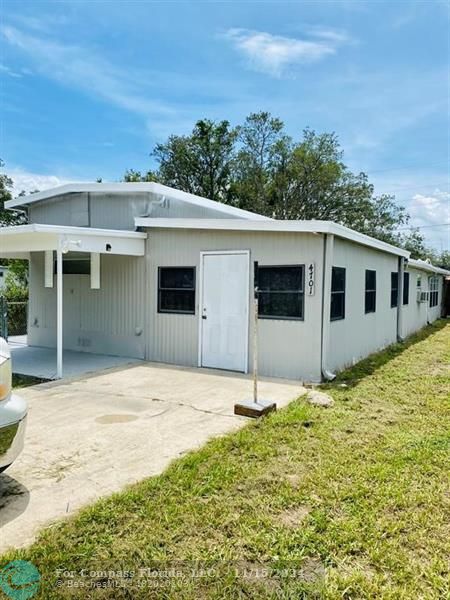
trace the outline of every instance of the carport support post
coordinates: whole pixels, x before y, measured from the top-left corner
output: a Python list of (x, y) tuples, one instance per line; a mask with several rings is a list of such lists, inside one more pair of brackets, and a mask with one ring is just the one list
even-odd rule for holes
[(59, 239), (56, 255), (57, 269), (56, 267), (57, 283), (57, 377), (58, 379), (62, 378), (63, 370), (63, 273), (62, 258), (61, 239)]

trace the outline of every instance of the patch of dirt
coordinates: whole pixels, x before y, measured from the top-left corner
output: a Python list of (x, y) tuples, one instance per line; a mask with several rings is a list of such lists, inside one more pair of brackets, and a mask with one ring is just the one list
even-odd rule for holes
[(304, 505), (303, 506), (293, 507), (285, 511), (278, 516), (278, 520), (283, 526), (291, 528), (298, 528), (305, 519), (311, 512), (311, 507)]
[(95, 419), (96, 422), (102, 424), (107, 424), (124, 423), (133, 421), (138, 419), (138, 415), (128, 414), (111, 414), (109, 415), (103, 415)]

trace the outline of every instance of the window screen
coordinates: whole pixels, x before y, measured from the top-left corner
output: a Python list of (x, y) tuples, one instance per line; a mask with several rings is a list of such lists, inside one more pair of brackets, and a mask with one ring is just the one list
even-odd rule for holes
[(165, 313), (195, 314), (195, 267), (159, 267), (158, 272), (158, 312)]
[(331, 303), (330, 316), (331, 320), (339, 320), (345, 318), (345, 296), (346, 274), (345, 268), (339, 267), (332, 267), (331, 299)]
[(403, 305), (408, 305), (409, 303), (409, 293), (410, 275), (408, 272), (404, 272), (403, 283)]
[(294, 266), (258, 266), (258, 285), (259, 317), (264, 318), (299, 319), (304, 319), (304, 265), (298, 265)]
[(391, 272), (391, 297), (390, 302), (391, 308), (399, 306), (398, 305), (398, 272)]
[(437, 277), (431, 277), (429, 281), (430, 282), (429, 289), (430, 292), (429, 297), (429, 306), (432, 307), (436, 307), (438, 304), (438, 281), (439, 281)]
[(365, 313), (371, 313), (375, 312), (376, 308), (376, 270), (365, 270)]

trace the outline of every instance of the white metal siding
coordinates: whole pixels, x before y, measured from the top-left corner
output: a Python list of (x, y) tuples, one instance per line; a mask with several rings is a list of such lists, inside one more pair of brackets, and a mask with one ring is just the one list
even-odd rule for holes
[(134, 193), (130, 192), (120, 194), (116, 193), (78, 192), (38, 202), (29, 206), (29, 223), (66, 225), (123, 230), (135, 230), (134, 217), (179, 218), (239, 218), (208, 207), (199, 206), (176, 199), (149, 192)]
[[(253, 262), (258, 261), (260, 265), (307, 264), (314, 261), (316, 265), (316, 287), (314, 296), (305, 298), (305, 321), (259, 320), (259, 362), (261, 375), (302, 379), (316, 381), (320, 380), (320, 331), (323, 237), (312, 234), (178, 230), (148, 230), (149, 238), (147, 242), (149, 317), (148, 333), (149, 337), (149, 360), (192, 366), (198, 365), (199, 307), (199, 280), (200, 252), (208, 250), (250, 250), (251, 272), (251, 285), (253, 274)], [(196, 315), (157, 314), (157, 270), (159, 266), (195, 266), (197, 279), (196, 292)], [(252, 364), (251, 343), (249, 364)]]
[[(406, 337), (412, 334), (441, 316), (441, 310), (443, 286), (443, 275), (435, 275), (438, 279), (439, 283), (438, 294), (438, 306), (430, 308), (429, 301), (425, 302), (417, 302), (417, 290), (429, 291), (429, 283), (430, 273), (419, 269), (408, 267), (405, 271), (410, 273), (409, 296), (409, 301), (408, 305), (403, 305), (402, 310), (402, 329), (401, 333), (402, 337)], [(421, 282), (421, 288), (416, 285), (420, 276)]]
[(68, 194), (57, 199), (53, 199), (36, 203), (29, 207), (29, 223), (35, 223), (56, 225), (79, 226), (89, 226), (88, 211), (88, 197), (87, 193), (81, 193), (79, 194)]
[[(333, 266), (345, 267), (346, 273), (345, 319), (330, 322), (330, 346), (328, 360), (328, 367), (332, 370), (340, 370), (355, 363), (366, 356), (387, 346), (397, 341), (397, 309), (390, 306), (391, 292), (391, 272), (398, 271), (398, 257), (355, 244), (335, 237)], [(376, 313), (365, 314), (365, 273), (366, 269), (376, 270)]]
[[(98, 291), (90, 289), (90, 277), (86, 275), (64, 275), (64, 301), (63, 305), (64, 327), (64, 348), (74, 350), (143, 358), (145, 353), (145, 258), (101, 255), (101, 287)], [(44, 288), (44, 253), (32, 253), (30, 263), (30, 296), (28, 338), (30, 345), (52, 347), (56, 346), (56, 287)]]

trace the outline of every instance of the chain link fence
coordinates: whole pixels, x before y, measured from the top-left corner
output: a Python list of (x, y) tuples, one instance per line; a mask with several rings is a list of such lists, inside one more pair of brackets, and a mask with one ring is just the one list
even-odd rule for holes
[(28, 301), (12, 301), (8, 302), (5, 297), (0, 296), (0, 336), (6, 339), (10, 336), (27, 335), (27, 323)]

